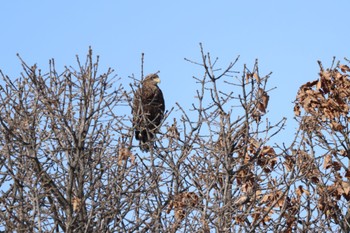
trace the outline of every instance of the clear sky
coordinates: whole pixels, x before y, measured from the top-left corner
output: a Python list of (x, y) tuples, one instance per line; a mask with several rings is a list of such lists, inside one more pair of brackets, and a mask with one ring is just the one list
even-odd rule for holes
[(186, 58), (200, 60), (199, 42), (203, 43), (205, 49), (215, 56), (219, 57), (223, 67), (240, 54), (240, 61), (235, 70), (241, 71), (244, 63), (250, 66), (254, 64), (255, 57), (259, 59), (261, 73), (273, 72), (270, 82), (270, 87), (278, 87), (270, 95), (269, 112), (267, 116), (275, 122), (283, 116), (288, 117), (289, 130), (293, 130), (293, 101), (299, 86), (306, 82), (317, 78), (318, 69), (317, 60), (322, 60), (325, 66), (331, 65), (333, 55), (339, 59), (350, 58), (349, 41), (350, 37), (349, 22), (350, 1), (303, 0), (283, 1), (272, 0), (210, 1), (183, 0), (171, 1), (152, 0), (136, 1), (130, 0), (126, 1), (108, 0), (102, 1), (81, 0), (67, 1), (10, 0), (1, 2), (0, 25), (1, 34), (0, 53), (0, 69), (11, 77), (18, 77), (21, 70), (16, 52), (31, 65), (35, 63), (44, 71), (48, 69), (48, 59), (55, 58), (58, 70), (64, 71), (63, 65), (75, 65), (75, 54), (84, 58), (90, 45), (96, 55), (101, 57), (101, 72), (111, 66), (118, 76), (126, 80), (127, 76), (134, 74), (139, 78), (141, 53), (145, 52), (145, 74), (160, 70), (161, 84), (168, 108), (176, 102), (184, 103), (192, 100), (195, 92), (194, 82), (191, 77), (199, 74), (197, 68), (183, 59)]

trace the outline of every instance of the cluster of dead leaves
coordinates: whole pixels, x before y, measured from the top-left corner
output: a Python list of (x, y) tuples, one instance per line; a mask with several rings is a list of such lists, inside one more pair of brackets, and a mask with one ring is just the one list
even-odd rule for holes
[(333, 184), (335, 185), (327, 186), (320, 186), (317, 188), (317, 192), (319, 196), (317, 207), (319, 210), (323, 212), (328, 216), (332, 218), (337, 218), (337, 214), (336, 214), (340, 209), (339, 207), (337, 198), (338, 198), (340, 193), (337, 191), (342, 191), (336, 187), (337, 185)]
[[(336, 155), (331, 153), (324, 156), (323, 165), (323, 170), (330, 170), (334, 174), (333, 183), (330, 185), (322, 185), (321, 178), (323, 176), (319, 168), (316, 164), (315, 158), (306, 152), (301, 150), (298, 150), (293, 153), (293, 156), (286, 157), (285, 166), (288, 171), (292, 170), (294, 166), (298, 168), (301, 174), (308, 179), (314, 184), (316, 184), (316, 188), (318, 197), (317, 202), (317, 208), (325, 214), (333, 219), (337, 218), (337, 214), (341, 210), (337, 202), (343, 197), (346, 201), (350, 201), (350, 171), (345, 168), (344, 177), (339, 173), (343, 167), (341, 163), (333, 158)], [(295, 206), (299, 203), (302, 195), (310, 196), (312, 194), (301, 186), (298, 186), (295, 193), (297, 198), (293, 199)], [(341, 150), (339, 155), (346, 156), (346, 151)], [(347, 181), (343, 179), (347, 177)]]
[(285, 156), (284, 166), (288, 172), (291, 172), (294, 168), (298, 168), (299, 172), (306, 178), (310, 180), (312, 183), (317, 184), (320, 182), (321, 173), (318, 167), (315, 162), (315, 159), (309, 154), (305, 151), (301, 150), (294, 150), (291, 156)]
[[(247, 153), (245, 154), (243, 163), (246, 165), (245, 168), (237, 172), (236, 179), (237, 184), (240, 188), (242, 194), (234, 203), (235, 207), (243, 212), (244, 204), (250, 204), (252, 198), (260, 200), (258, 205), (254, 205), (254, 210), (249, 214), (253, 220), (253, 224), (257, 224), (255, 223), (266, 225), (271, 220), (271, 216), (274, 212), (274, 208), (278, 207), (282, 208), (285, 199), (282, 191), (276, 189), (275, 184), (268, 187), (268, 192), (262, 193), (261, 189), (256, 185), (262, 182), (261, 178), (256, 176), (252, 171), (252, 166), (257, 165), (266, 173), (271, 173), (276, 165), (277, 163), (277, 156), (275, 151), (271, 146), (263, 145), (258, 140), (251, 138), (247, 147)], [(237, 224), (245, 224), (246, 213), (236, 215), (234, 219)]]
[[(297, 220), (296, 216), (299, 210), (300, 204), (300, 199), (302, 195), (310, 196), (310, 192), (304, 188), (300, 185), (295, 189), (293, 197), (288, 197), (287, 192), (283, 192), (283, 191), (276, 188), (277, 184), (278, 183), (274, 180), (268, 184), (268, 189), (272, 191), (263, 195), (261, 199), (261, 203), (270, 208), (273, 207), (279, 208), (282, 212), (282, 216), (286, 219), (286, 226), (288, 230), (285, 232), (290, 232)], [(271, 214), (274, 212), (271, 210)]]
[(332, 157), (334, 157), (330, 154), (327, 154), (324, 159), (324, 161), (323, 168), (325, 169), (329, 169), (331, 168), (335, 170), (333, 171), (338, 171), (340, 170), (342, 166), (341, 165), (338, 161), (333, 161)]
[(257, 102), (256, 109), (254, 110), (252, 115), (254, 119), (258, 122), (260, 121), (262, 115), (266, 114), (266, 110), (268, 105), (269, 100), (269, 96), (265, 90), (261, 88), (259, 88), (257, 92)]
[[(274, 202), (278, 202), (277, 205), (279, 205), (279, 203), (283, 204), (283, 199), (281, 198), (282, 192), (278, 190), (275, 190), (269, 193), (262, 194), (260, 190), (257, 190), (254, 195), (250, 195), (256, 197), (254, 198), (260, 199), (259, 205), (255, 205), (253, 210), (250, 214), (252, 218), (253, 219), (252, 224), (256, 224), (257, 223), (265, 225), (271, 220), (271, 216), (274, 212), (273, 208), (270, 207), (277, 204)], [(245, 214), (241, 215), (236, 215), (234, 219), (237, 224), (244, 224), (246, 219)], [(248, 196), (242, 196), (242, 197), (237, 200), (247, 202), (243, 198)], [(242, 206), (238, 209), (243, 210)]]
[[(272, 215), (275, 213), (280, 213), (282, 210), (282, 216), (285, 220), (286, 226), (286, 230), (283, 232), (293, 232), (293, 227), (297, 224), (297, 220), (298, 212), (301, 204), (301, 196), (310, 196), (310, 192), (305, 189), (301, 185), (296, 188), (294, 197), (288, 197), (287, 192), (283, 192), (283, 191), (276, 188), (277, 184), (275, 180), (272, 180), (268, 185), (267, 192), (262, 193), (260, 190), (257, 190), (253, 196), (260, 201), (253, 207), (253, 208), (250, 214), (249, 214), (253, 220), (251, 224), (268, 225), (272, 219)], [(235, 223), (240, 224), (244, 224), (246, 217), (246, 213), (241, 214), (237, 214), (234, 218)], [(238, 202), (249, 203), (249, 197), (246, 201), (246, 196), (243, 196), (236, 201)], [(244, 208), (240, 207), (239, 209), (241, 210)], [(279, 209), (277, 212), (276, 208)]]
[(171, 199), (167, 210), (167, 214), (169, 214), (172, 209), (174, 209), (175, 215), (175, 220), (180, 221), (186, 216), (187, 212), (186, 212), (190, 207), (194, 207), (198, 206), (199, 202), (199, 198), (197, 194), (193, 192), (183, 192), (176, 194), (172, 200)]
[(246, 155), (246, 162), (250, 161), (251, 159), (256, 157), (257, 161), (257, 165), (261, 167), (264, 171), (264, 172), (269, 173), (273, 170), (277, 162), (277, 156), (275, 151), (272, 147), (264, 145), (265, 146), (261, 146), (259, 142), (253, 138), (251, 138), (250, 141), (248, 148), (248, 155)]
[(273, 179), (272, 182), (269, 182), (268, 187), (271, 192), (266, 193), (262, 195), (261, 194), (260, 204), (270, 206), (274, 204), (276, 205), (276, 207), (282, 208), (284, 204), (284, 194), (282, 191), (275, 188), (276, 182), (275, 183)]
[(301, 203), (301, 198), (304, 194), (307, 198), (312, 194), (300, 184), (294, 191), (293, 197), (288, 196), (286, 192), (281, 191), (283, 190), (276, 189), (276, 182), (272, 182), (267, 186), (271, 192), (262, 195), (260, 203), (266, 208), (270, 210), (269, 215), (265, 216), (264, 220), (260, 220), (262, 224), (267, 224), (266, 219), (270, 221), (270, 215), (274, 213), (274, 207), (279, 208), (282, 212), (282, 216), (286, 222), (286, 230), (283, 232), (293, 232), (293, 228), (297, 223), (298, 218), (297, 217)]
[(240, 150), (240, 157), (244, 158), (243, 163), (245, 165), (244, 168), (240, 169), (235, 177), (237, 184), (240, 188), (243, 193), (247, 194), (251, 194), (253, 189), (254, 184), (256, 184), (259, 179), (252, 171), (253, 169), (254, 162), (257, 156), (261, 156), (258, 154), (258, 149), (260, 146), (259, 142), (252, 138), (251, 138), (247, 147), (247, 151), (245, 155), (244, 156), (242, 152), (245, 150)]
[[(269, 217), (273, 214), (273, 210), (269, 207), (272, 203), (279, 196), (275, 193), (267, 194), (262, 194), (259, 188), (256, 187), (256, 184), (261, 182), (261, 179), (255, 175), (252, 171), (253, 161), (259, 166), (267, 173), (271, 173), (277, 162), (277, 157), (275, 151), (272, 147), (266, 145), (262, 146), (260, 142), (253, 138), (249, 139), (249, 144), (247, 148), (247, 152), (244, 157), (245, 169), (242, 169), (237, 173), (236, 178), (237, 185), (239, 186), (242, 193), (242, 196), (237, 199), (234, 204), (239, 210), (243, 210), (243, 204), (250, 202), (249, 197), (256, 196), (254, 197), (259, 197), (263, 200), (260, 202), (261, 206), (255, 206), (254, 210), (251, 215), (255, 223), (258, 219), (263, 225), (272, 219)], [(245, 216), (241, 215), (235, 215), (235, 222), (239, 224), (244, 223)]]
[(258, 73), (256, 72), (250, 73), (252, 72), (248, 72), (247, 74), (246, 72), (246, 83), (249, 83), (250, 79), (253, 79), (253, 77), (258, 84), (262, 83), (261, 82), (261, 79)]
[[(245, 220), (247, 216), (243, 209), (245, 205), (251, 206), (252, 198), (259, 201), (255, 203), (253, 208), (249, 215), (253, 219), (252, 224), (268, 225), (272, 219), (273, 214), (278, 213), (282, 210), (282, 216), (285, 220), (286, 226), (286, 232), (292, 232), (297, 223), (298, 219), (297, 217), (300, 210), (302, 197), (309, 198), (311, 194), (310, 191), (301, 185), (296, 187), (291, 196), (287, 196), (291, 193), (277, 188), (279, 185), (275, 179), (273, 179), (269, 182), (267, 187), (263, 189), (255, 187), (261, 180), (257, 177), (248, 169), (243, 169), (236, 174), (237, 185), (241, 186), (242, 195), (234, 203), (236, 209), (243, 211), (242, 214), (237, 214), (234, 218), (235, 223), (240, 224), (245, 224)], [(255, 156), (258, 165), (267, 173), (271, 173), (277, 162), (276, 154), (273, 148), (269, 146), (261, 146), (258, 142), (253, 140), (248, 147), (248, 154), (245, 159), (246, 165)], [(317, 184), (319, 181), (319, 171), (315, 165), (313, 160), (310, 155), (302, 151), (295, 151), (292, 156), (290, 156), (286, 159), (284, 164), (287, 170), (290, 171), (299, 166), (301, 172)]]
[[(257, 102), (256, 103), (256, 107), (253, 112), (252, 115), (256, 122), (259, 122), (261, 118), (261, 116), (265, 114), (269, 100), (269, 96), (266, 91), (262, 88), (258, 88), (258, 90), (256, 94), (256, 98)], [(250, 80), (255, 80), (258, 85), (260, 86), (262, 79), (257, 72), (251, 72), (253, 73), (248, 72), (247, 74), (246, 72), (246, 83), (249, 83)]]
[[(336, 68), (324, 70), (321, 63), (319, 61), (320, 67), (319, 79), (307, 83), (301, 86), (298, 92), (295, 104), (294, 111), (296, 116), (300, 116), (303, 109), (306, 114), (303, 118), (301, 129), (309, 132), (313, 132), (321, 138), (320, 134), (322, 129), (329, 129), (333, 132), (340, 132), (348, 134), (344, 130), (350, 120), (349, 112), (350, 94), (350, 78), (349, 80), (350, 68), (346, 65), (338, 65)], [(341, 211), (339, 204), (339, 200), (343, 197), (346, 201), (350, 201), (350, 172), (341, 162), (337, 157), (339, 155), (344, 157), (348, 157), (348, 153), (342, 149), (338, 155), (334, 151), (330, 151), (323, 156), (323, 170), (332, 174), (332, 180), (331, 184), (321, 184), (320, 179), (323, 175), (320, 167), (316, 165), (315, 158), (313, 158), (305, 152), (301, 151), (297, 152), (295, 159), (286, 160), (287, 169), (291, 167), (296, 163), (302, 174), (313, 183), (317, 184), (316, 189), (318, 197), (317, 200), (317, 208), (328, 217), (339, 221), (338, 216)]]
[[(343, 197), (348, 201), (350, 201), (350, 170), (349, 170), (345, 167), (345, 172), (343, 177), (340, 173), (340, 171), (343, 166), (342, 165), (339, 161), (334, 161), (334, 154), (327, 154), (324, 159), (323, 168), (326, 170), (331, 168), (334, 173), (334, 182), (331, 186), (327, 186), (327, 193), (332, 195), (336, 200), (340, 200), (341, 197)], [(341, 150), (340, 154), (344, 154), (346, 152)], [(348, 179), (346, 180), (348, 181), (344, 181), (344, 178)], [(319, 191), (322, 193), (322, 190)]]
[[(317, 193), (319, 197), (317, 201), (317, 208), (321, 211), (327, 216), (338, 221), (339, 221), (339, 213), (341, 213), (341, 208), (339, 205), (338, 201), (340, 201), (342, 197), (348, 202), (350, 201), (350, 181), (344, 181), (344, 177), (339, 174), (341, 173), (335, 172), (334, 183), (330, 185), (321, 185), (317, 186)], [(336, 163), (334, 166), (335, 161), (332, 161), (330, 156), (326, 156), (324, 163), (324, 168), (327, 169), (333, 168), (337, 169), (338, 165)], [(345, 176), (348, 180), (350, 176), (350, 171), (346, 171)]]
[(301, 109), (302, 109), (313, 117), (312, 120), (317, 123), (322, 122), (327, 122), (333, 130), (340, 131), (344, 128), (339, 122), (342, 117), (348, 120), (350, 97), (350, 81), (349, 76), (350, 70), (347, 65), (340, 65), (336, 68), (332, 69), (323, 70), (322, 66), (320, 63), (321, 70), (319, 74), (319, 79), (307, 83), (301, 86), (298, 92), (295, 103), (294, 112), (296, 116), (301, 116)]

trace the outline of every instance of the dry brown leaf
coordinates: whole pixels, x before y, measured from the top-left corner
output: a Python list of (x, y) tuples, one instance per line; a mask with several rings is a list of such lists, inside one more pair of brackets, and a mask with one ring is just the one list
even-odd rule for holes
[(341, 79), (343, 76), (344, 75), (340, 74), (337, 70), (333, 76), (335, 79)]
[(262, 149), (261, 153), (262, 155), (275, 156), (276, 154), (273, 148), (269, 146), (264, 146)]
[(170, 200), (169, 203), (166, 213), (169, 214), (173, 208), (174, 204), (174, 200)]
[(234, 218), (236, 223), (240, 224), (245, 223), (245, 221), (246, 217), (239, 216), (235, 216), (235, 218)]
[(250, 161), (250, 157), (248, 153), (247, 152), (244, 158), (244, 164), (248, 164)]
[(318, 79), (310, 82), (308, 82), (300, 87), (302, 88), (300, 89), (308, 88), (312, 87), (317, 84), (318, 80)]
[(260, 78), (258, 74), (256, 73), (254, 73), (253, 76), (256, 80), (258, 84), (259, 82), (260, 84)]
[(283, 198), (280, 198), (277, 203), (279, 208), (282, 208), (283, 207), (285, 202)]
[(73, 197), (72, 200), (73, 211), (75, 212), (80, 209), (81, 203), (81, 199), (77, 198), (78, 197)]
[(267, 113), (266, 112), (267, 106), (268, 105), (269, 97), (267, 93), (266, 93), (264, 89), (260, 88), (259, 89), (257, 93), (258, 102), (257, 105), (258, 110), (263, 114)]
[(300, 106), (296, 104), (294, 107), (294, 112), (295, 116), (300, 116), (301, 112), (300, 110)]
[(312, 183), (317, 184), (320, 182), (319, 178), (318, 177), (313, 175), (313, 176), (310, 177), (312, 182)]
[[(271, 214), (275, 213), (274, 212), (274, 210), (269, 207), (264, 207), (266, 208), (257, 208), (255, 212), (252, 215), (253, 220), (253, 224), (260, 220), (259, 225), (260, 223), (266, 225), (271, 219)], [(259, 219), (262, 217), (263, 215), (263, 219)], [(268, 214), (265, 214), (266, 213)]]
[(246, 83), (248, 83), (250, 78), (253, 76), (251, 73), (247, 73), (246, 76)]
[(292, 157), (293, 156), (287, 156), (286, 155), (285, 160), (283, 163), (286, 168), (288, 172), (292, 171), (293, 167), (294, 167), (295, 161)]
[(332, 161), (332, 166), (335, 171), (339, 171), (342, 167), (340, 163), (336, 161), (334, 161), (333, 163)]
[(276, 157), (275, 157), (269, 160), (269, 162), (270, 168), (273, 169), (277, 163), (277, 161), (278, 161)]
[(243, 195), (237, 199), (233, 204), (234, 206), (238, 206), (244, 204), (248, 201), (248, 197), (247, 195)]
[(251, 182), (247, 182), (243, 184), (242, 187), (242, 191), (246, 193), (251, 193), (253, 189), (253, 184)]
[(339, 153), (341, 156), (346, 157), (348, 156), (348, 152), (347, 154), (346, 150), (340, 150)]
[(332, 121), (331, 124), (331, 128), (336, 131), (342, 131), (343, 129), (343, 127), (340, 123)]
[(350, 68), (346, 65), (339, 65), (339, 67), (343, 73), (350, 71)]
[(135, 161), (136, 157), (132, 154), (130, 155), (131, 161), (130, 159), (131, 164), (135, 165)]
[(265, 92), (264, 91), (262, 98), (262, 102), (265, 108), (266, 109), (268, 105), (269, 99), (269, 95)]
[(266, 113), (266, 110), (264, 105), (262, 104), (264, 103), (258, 102), (257, 107), (260, 112), (264, 114)]
[(324, 71), (320, 73), (321, 76), (327, 80), (331, 80), (331, 73), (328, 71)]
[(258, 111), (254, 110), (254, 112), (252, 114), (253, 119), (257, 122), (260, 122), (261, 118), (261, 113)]
[(322, 86), (322, 79), (319, 79), (316, 85), (316, 90), (320, 90)]
[(303, 186), (302, 185), (298, 186), (298, 187), (296, 191), (297, 196), (300, 197), (304, 192), (308, 197), (310, 194), (311, 193), (307, 190), (303, 189)]
[(342, 183), (341, 184), (344, 191), (344, 194), (348, 195), (350, 192), (350, 186), (349, 182), (342, 181)]
[(262, 203), (266, 203), (271, 201), (272, 199), (272, 194), (267, 194), (263, 195), (263, 196), (261, 200)]
[(180, 208), (181, 209), (176, 209), (175, 212), (175, 218), (177, 221), (181, 221), (185, 216), (185, 210), (184, 210)]
[(327, 154), (325, 157), (323, 165), (323, 168), (326, 169), (330, 168), (332, 165), (332, 158), (330, 154)]
[(135, 158), (132, 154), (129, 148), (121, 148), (119, 149), (118, 164), (119, 166), (123, 165), (123, 161), (128, 161), (126, 160), (130, 157), (134, 157), (132, 159), (132, 162), (134, 162)]

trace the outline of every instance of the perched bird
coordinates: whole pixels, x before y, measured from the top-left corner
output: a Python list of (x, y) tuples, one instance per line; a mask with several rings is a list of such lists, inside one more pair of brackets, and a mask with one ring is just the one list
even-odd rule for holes
[(149, 150), (150, 142), (154, 137), (158, 130), (164, 115), (165, 105), (162, 90), (156, 85), (161, 82), (159, 76), (156, 74), (148, 74), (142, 82), (140, 87), (135, 93), (133, 101), (133, 107), (132, 111), (133, 117), (133, 125), (135, 132), (135, 138), (140, 141), (140, 148), (145, 151)]

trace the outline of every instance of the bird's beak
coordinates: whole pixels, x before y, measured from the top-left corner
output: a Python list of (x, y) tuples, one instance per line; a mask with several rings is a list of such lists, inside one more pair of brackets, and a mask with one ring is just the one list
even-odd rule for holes
[(159, 77), (158, 77), (153, 80), (157, 83), (160, 83), (161, 81)]

